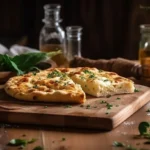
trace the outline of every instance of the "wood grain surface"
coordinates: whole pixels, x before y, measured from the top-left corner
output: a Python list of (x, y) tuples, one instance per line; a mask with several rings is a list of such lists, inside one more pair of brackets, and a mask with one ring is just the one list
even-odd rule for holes
[[(30, 102), (20, 101), (9, 97), (2, 89), (0, 95), (0, 112), (4, 115), (0, 115), (0, 122), (15, 123), (29, 124), (40, 125), (48, 125), (62, 127), (70, 127), (85, 128), (100, 129), (111, 130), (117, 126), (129, 117), (149, 101), (150, 93), (149, 88), (141, 85), (136, 85), (136, 87), (139, 91), (132, 94), (127, 94), (112, 96), (108, 98), (96, 98), (88, 97), (86, 102), (82, 105), (69, 105), (50, 103)], [(110, 110), (107, 105), (112, 106)]]

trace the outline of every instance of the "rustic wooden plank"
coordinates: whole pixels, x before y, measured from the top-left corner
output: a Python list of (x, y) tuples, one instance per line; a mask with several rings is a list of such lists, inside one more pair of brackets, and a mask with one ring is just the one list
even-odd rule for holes
[[(78, 104), (74, 105), (68, 105), (72, 107), (69, 107), (64, 104), (48, 103), (34, 102), (30, 102), (20, 101), (10, 97), (5, 92), (1, 90), (0, 97), (0, 113), (3, 113), (3, 115), (0, 115), (0, 121), (3, 122), (15, 123), (30, 124), (47, 125), (72, 127), (85, 128), (100, 129), (111, 130), (117, 126), (129, 117), (148, 102), (150, 99), (150, 92), (149, 88), (141, 85), (136, 85), (136, 87), (139, 91), (132, 94), (125, 94), (112, 96), (108, 98), (100, 97), (102, 98), (95, 98), (88, 96), (86, 102), (82, 106)], [(100, 102), (105, 101), (113, 106), (110, 110), (107, 108), (105, 103), (103, 104)]]

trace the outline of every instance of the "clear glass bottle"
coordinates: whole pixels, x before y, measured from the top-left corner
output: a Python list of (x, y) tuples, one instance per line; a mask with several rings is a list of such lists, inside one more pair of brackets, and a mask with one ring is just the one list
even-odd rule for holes
[(149, 77), (150, 79), (150, 24), (144, 24), (146, 25), (141, 25), (140, 27), (141, 37), (139, 45), (139, 60), (142, 66), (142, 73), (143, 77), (147, 77), (145, 78)]
[(68, 26), (66, 29), (66, 33), (67, 31), (66, 35), (67, 35), (66, 41), (67, 49), (66, 47), (67, 51), (67, 57), (68, 61), (71, 61), (74, 57), (76, 55), (80, 57), (81, 57), (81, 41), (82, 37), (81, 39), (82, 31), (82, 27), (80, 26)]
[(42, 20), (45, 24), (41, 30), (39, 39), (39, 43), (40, 51), (47, 52), (59, 50), (62, 50), (62, 54), (60, 54), (52, 58), (52, 60), (54, 60), (58, 66), (59, 67), (63, 66), (63, 67), (68, 65), (68, 62), (66, 58), (65, 38), (65, 33), (61, 26), (60, 27), (60, 23), (62, 20), (60, 18), (60, 12), (61, 6), (57, 4), (46, 4), (48, 5), (44, 5), (45, 16), (43, 20)]

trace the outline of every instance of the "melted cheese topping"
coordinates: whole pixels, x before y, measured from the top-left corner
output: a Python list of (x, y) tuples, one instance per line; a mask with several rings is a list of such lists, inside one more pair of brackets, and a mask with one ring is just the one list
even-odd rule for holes
[(97, 97), (111, 95), (125, 93), (133, 93), (134, 91), (134, 83), (130, 80), (126, 78), (122, 77), (117, 74), (113, 72), (108, 72), (94, 68), (84, 67), (81, 67), (77, 68), (72, 68), (64, 69), (66, 68), (61, 69), (61, 71), (66, 73), (71, 77), (74, 82), (80, 84), (82, 88), (86, 93)]

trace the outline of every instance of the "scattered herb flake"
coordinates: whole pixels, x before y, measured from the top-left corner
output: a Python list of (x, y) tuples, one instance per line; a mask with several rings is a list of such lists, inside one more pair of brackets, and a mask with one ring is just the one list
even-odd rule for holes
[(32, 149), (34, 150), (44, 150), (44, 148), (40, 146), (36, 146), (36, 147)]
[(48, 108), (48, 106), (44, 106), (44, 108)]
[(67, 139), (63, 137), (62, 140), (63, 141), (65, 141)]
[(149, 134), (148, 131), (148, 130), (150, 127), (150, 123), (148, 122), (141, 122), (138, 127), (140, 134), (140, 135), (144, 135)]
[(81, 103), (80, 107), (84, 107), (83, 103), (82, 105)]
[(150, 109), (149, 109), (145, 112), (150, 112)]
[(139, 90), (138, 89), (134, 89), (134, 92), (139, 92)]
[(109, 112), (104, 113), (107, 114), (109, 114)]
[(103, 72), (103, 70), (99, 69), (99, 72)]
[(89, 103), (86, 107), (86, 109), (89, 109), (90, 107)]
[(117, 97), (116, 100), (120, 100), (122, 98)]
[(63, 107), (68, 108), (72, 108), (72, 105), (66, 105)]
[(33, 85), (33, 88), (38, 88), (38, 86), (37, 85)]
[(102, 104), (108, 103), (107, 102), (103, 100), (99, 102), (101, 103)]
[(125, 147), (125, 144), (120, 142), (114, 141), (113, 144), (113, 146), (118, 147)]
[(110, 109), (114, 106), (111, 104), (107, 103), (106, 105), (107, 109)]
[(35, 77), (37, 73), (34, 71), (32, 73)]
[(106, 82), (110, 80), (106, 79), (103, 81)]
[(27, 140), (21, 139), (13, 139), (9, 141), (8, 145), (17, 146), (26, 145), (28, 143)]

